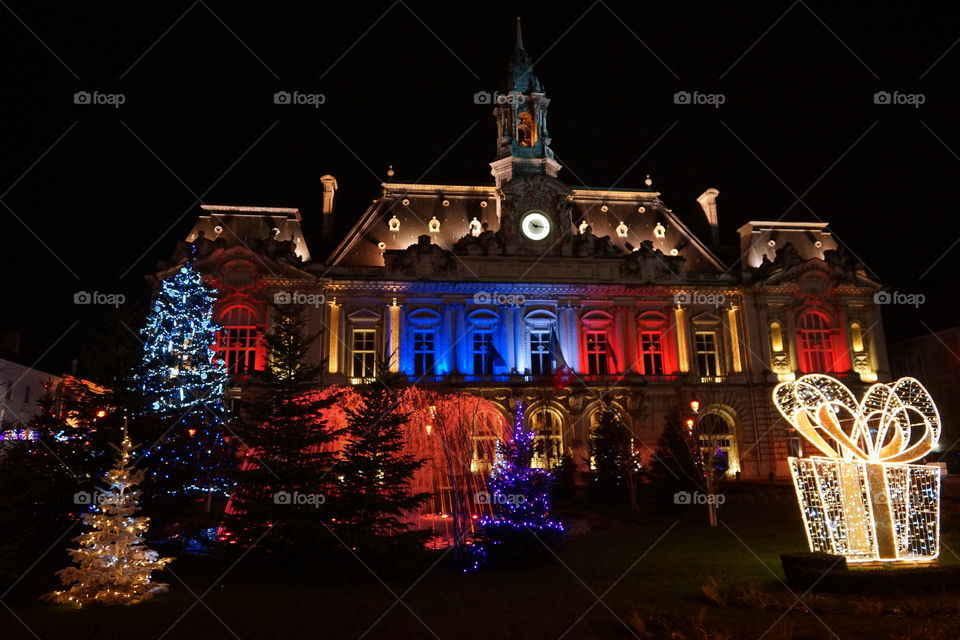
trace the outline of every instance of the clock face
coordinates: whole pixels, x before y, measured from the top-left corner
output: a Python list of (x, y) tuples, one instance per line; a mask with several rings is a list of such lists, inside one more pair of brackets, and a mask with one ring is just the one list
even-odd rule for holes
[(521, 222), (521, 229), (525, 236), (531, 240), (537, 241), (542, 240), (550, 234), (551, 224), (549, 218), (541, 212), (533, 211), (524, 215)]

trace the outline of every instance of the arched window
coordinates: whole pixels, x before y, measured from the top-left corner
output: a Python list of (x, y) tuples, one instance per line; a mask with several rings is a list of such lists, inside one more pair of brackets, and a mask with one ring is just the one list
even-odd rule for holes
[(473, 417), (471, 428), (472, 451), (471, 472), (487, 473), (491, 471), (495, 459), (498, 436), (504, 429), (504, 418), (499, 412), (481, 409)]
[(234, 305), (224, 310), (220, 316), (221, 329), (217, 335), (216, 347), (217, 357), (224, 362), (229, 374), (236, 379), (243, 379), (249, 372), (263, 369), (265, 352), (262, 340), (262, 326), (258, 321), (257, 315), (252, 308), (244, 305)]
[(667, 332), (668, 320), (664, 314), (652, 311), (648, 311), (641, 314), (637, 319), (637, 335), (638, 357), (635, 370), (643, 375), (652, 376), (662, 375), (674, 372), (667, 362)]
[(518, 115), (517, 139), (521, 146), (529, 147), (534, 145), (537, 140), (537, 135), (536, 126), (533, 115), (528, 112), (523, 112)]
[(829, 319), (822, 313), (815, 311), (809, 311), (801, 314), (798, 333), (799, 351), (799, 365), (803, 373), (813, 373), (818, 372), (825, 373), (837, 371), (834, 353), (834, 346)]
[(740, 469), (737, 444), (731, 419), (715, 410), (704, 414), (699, 420), (698, 431), (701, 459), (709, 467), (721, 471), (726, 475), (733, 475)]
[(406, 368), (409, 372), (419, 377), (437, 375), (439, 360), (442, 353), (438, 354), (438, 346), (441, 336), (441, 317), (439, 313), (431, 309), (421, 308), (410, 312), (407, 317), (407, 329), (408, 341), (407, 348), (412, 356), (410, 363)]
[(494, 374), (494, 367), (503, 368), (507, 365), (496, 346), (496, 341), (500, 320), (497, 314), (489, 310), (481, 309), (473, 312), (468, 316), (467, 320), (469, 335), (467, 341), (470, 366), (474, 375), (486, 376)]
[(864, 344), (862, 328), (859, 322), (853, 322), (850, 326), (850, 336), (852, 349), (856, 353), (860, 353), (864, 351)]
[(526, 336), (526, 346), (529, 356), (527, 362), (530, 374), (534, 376), (548, 376), (553, 374), (555, 361), (559, 363), (563, 362), (563, 354), (557, 353), (559, 345), (555, 336), (556, 324), (556, 316), (551, 312), (544, 310), (534, 310), (525, 317)]
[(562, 433), (563, 419), (559, 412), (552, 408), (541, 405), (531, 409), (527, 418), (528, 426), (534, 434), (534, 455), (531, 463), (531, 467), (549, 469), (556, 463), (562, 453)]
[(602, 311), (591, 311), (583, 316), (581, 321), (583, 341), (581, 361), (586, 363), (586, 371), (588, 375), (604, 376), (619, 371), (617, 356), (611, 344), (611, 338), (613, 331), (613, 319), (610, 314)]
[(780, 353), (784, 350), (783, 346), (782, 329), (779, 322), (774, 321), (770, 325), (770, 337), (772, 348), (775, 353)]

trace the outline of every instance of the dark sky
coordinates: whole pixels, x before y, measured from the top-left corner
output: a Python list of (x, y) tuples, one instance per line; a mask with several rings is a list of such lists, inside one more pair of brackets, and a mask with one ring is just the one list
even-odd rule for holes
[[(499, 88), (513, 44), (514, 16), (523, 16), (525, 43), (551, 99), (550, 128), (564, 179), (575, 185), (638, 187), (649, 172), (667, 204), (684, 217), (700, 215), (693, 199), (709, 186), (720, 189), (719, 214), (724, 242), (734, 243), (736, 229), (748, 220), (823, 219), (880, 280), (901, 292), (927, 294), (921, 308), (890, 308), (888, 333), (900, 337), (950, 325), (960, 253), (954, 207), (960, 166), (955, 80), (960, 70), (960, 28), (933, 4), (854, 5), (764, 2), (747, 9), (737, 3), (329, 2), (257, 4), (225, 2), (109, 3), (44, 3), (10, 0), (0, 11), (0, 39), (4, 44), (0, 222), (6, 257), (2, 323), (23, 332), (25, 360), (49, 352), (43, 365), (62, 369), (94, 324), (95, 309), (72, 304), (75, 291), (119, 292), (140, 301), (150, 293), (143, 279), (185, 234), (202, 203), (300, 206), (309, 229), (318, 221), (321, 174), (337, 176), (339, 224), (351, 225), (378, 191), (377, 182), (390, 162), (401, 180), (488, 183), (496, 133), (489, 107), (474, 105), (473, 92)], [(322, 93), (327, 100), (320, 108), (273, 104), (274, 92)], [(675, 91), (723, 94), (722, 107), (674, 104)], [(123, 106), (73, 104), (76, 91), (124, 95)], [(923, 95), (922, 106), (873, 104), (876, 91)]]

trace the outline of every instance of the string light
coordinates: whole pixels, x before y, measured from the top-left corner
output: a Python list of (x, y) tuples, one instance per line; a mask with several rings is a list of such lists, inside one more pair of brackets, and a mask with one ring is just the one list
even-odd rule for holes
[(903, 378), (890, 385), (873, 384), (859, 402), (848, 388), (830, 376), (811, 374), (792, 382), (779, 383), (773, 392), (774, 404), (791, 425), (824, 456), (788, 458), (810, 549), (845, 556), (849, 562), (930, 562), (939, 556), (940, 474), (939, 467), (911, 464), (934, 450), (941, 433), (939, 413), (927, 390), (914, 378)]

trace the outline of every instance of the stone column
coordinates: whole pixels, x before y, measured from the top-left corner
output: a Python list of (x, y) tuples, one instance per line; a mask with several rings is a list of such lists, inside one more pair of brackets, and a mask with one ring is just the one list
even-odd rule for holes
[(339, 371), (340, 337), (340, 308), (335, 299), (328, 304), (328, 320), (327, 324), (329, 333), (328, 350), (328, 372), (335, 375)]
[(526, 333), (522, 307), (513, 306), (515, 328), (514, 339), (516, 354), (516, 370), (518, 374), (524, 374), (525, 370), (529, 368), (528, 355), (528, 351), (526, 347)]
[(680, 372), (685, 373), (690, 372), (690, 362), (689, 339), (686, 321), (686, 313), (685, 309), (678, 305), (674, 310), (674, 320), (676, 336), (676, 341), (678, 353), (678, 363)]
[(442, 339), (439, 351), (436, 356), (440, 357), (436, 363), (436, 369), (445, 373), (452, 373), (455, 369), (455, 363), (457, 350), (457, 346), (455, 342), (457, 335), (455, 329), (455, 317), (456, 311), (453, 305), (449, 304), (443, 306), (441, 331)]
[(455, 325), (454, 338), (456, 342), (453, 348), (453, 362), (452, 373), (460, 373), (469, 370), (466, 364), (466, 357), (468, 345), (470, 338), (467, 328), (466, 319), (466, 310), (464, 304), (457, 304), (455, 307), (455, 313), (456, 321)]

